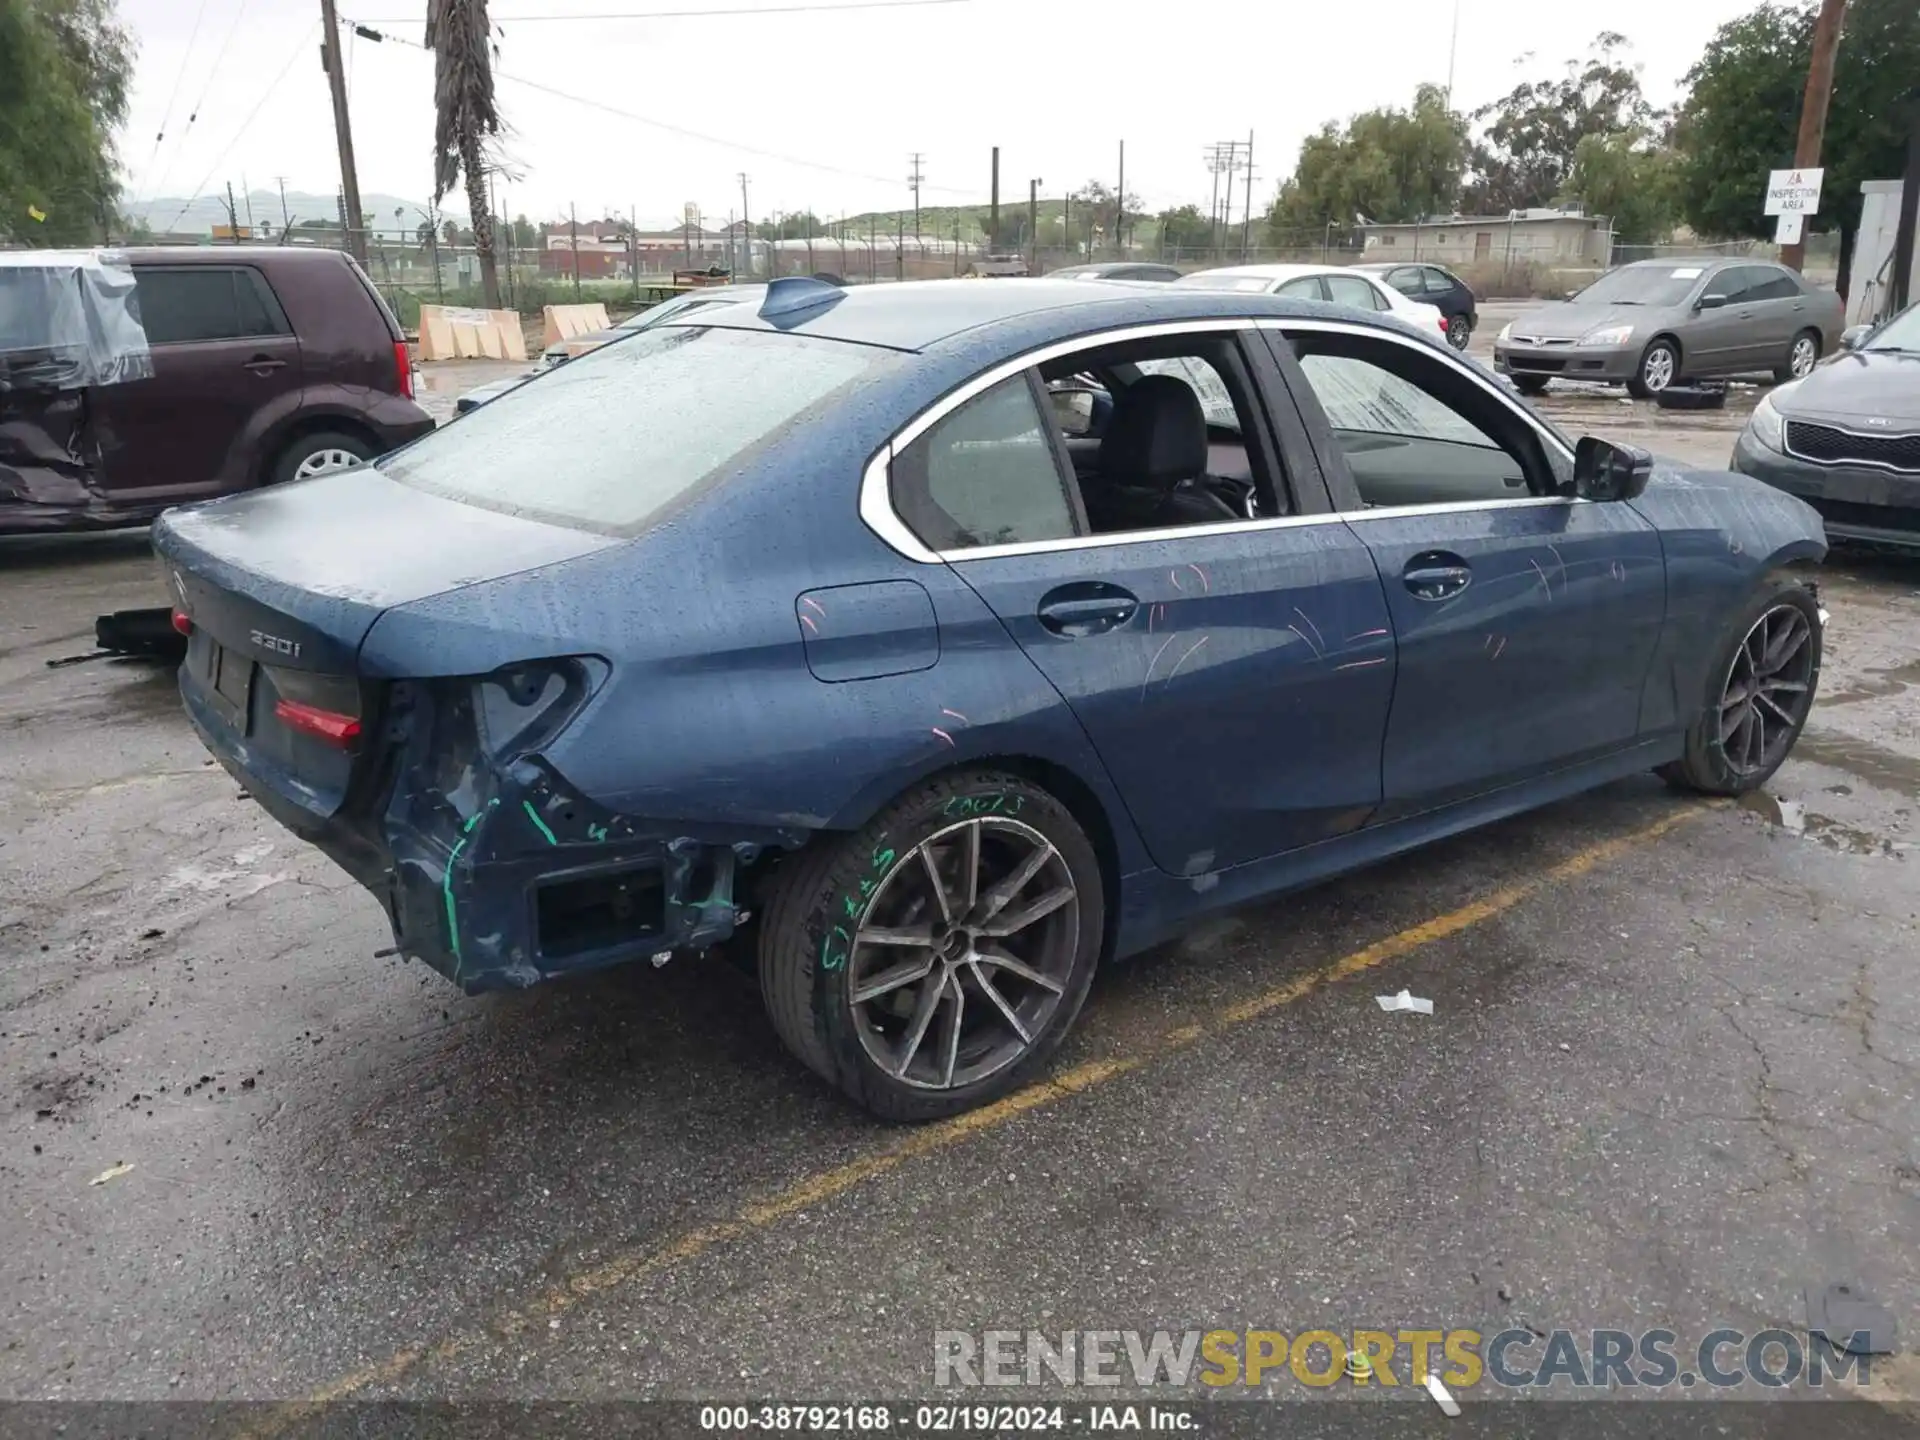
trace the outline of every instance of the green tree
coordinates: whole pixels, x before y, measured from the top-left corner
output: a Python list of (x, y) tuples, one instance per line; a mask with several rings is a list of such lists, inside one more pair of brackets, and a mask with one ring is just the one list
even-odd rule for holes
[(1163, 211), (1158, 216), (1162, 247), (1173, 249), (1193, 249), (1207, 246), (1211, 242), (1212, 228), (1207, 218), (1198, 209), (1197, 205), (1189, 204)]
[(1451, 110), (1440, 87), (1421, 85), (1410, 109), (1382, 108), (1355, 115), (1344, 127), (1333, 121), (1303, 142), (1293, 174), (1282, 184), (1266, 220), (1271, 241), (1284, 244), (1291, 233), (1320, 229), (1330, 221), (1349, 226), (1360, 213), (1377, 222), (1406, 221), (1454, 209), (1469, 152), (1467, 120)]
[(1472, 173), (1463, 204), (1472, 213), (1501, 216), (1512, 210), (1548, 205), (1563, 194), (1580, 144), (1586, 137), (1638, 132), (1652, 126), (1659, 117), (1642, 93), (1638, 69), (1620, 58), (1628, 43), (1617, 32), (1599, 34), (1586, 58), (1567, 61), (1561, 76), (1520, 83), (1506, 95), (1475, 112), (1473, 119), (1486, 127), (1472, 149)]
[(1119, 202), (1116, 189), (1097, 179), (1092, 179), (1071, 195), (1071, 225), (1074, 233), (1064, 237), (1071, 244), (1088, 235), (1090, 229), (1112, 244), (1123, 207), (1127, 216), (1137, 217), (1141, 212), (1142, 202), (1137, 194), (1130, 193), (1125, 197), (1124, 208)]
[(438, 202), (463, 178), (479, 263), (484, 304), (489, 308), (499, 308), (499, 287), (495, 260), (493, 220), (486, 188), (487, 150), (496, 144), (503, 128), (492, 72), (494, 47), (486, 0), (429, 0), (424, 40), (435, 57), (434, 201)]
[[(1714, 236), (1771, 236), (1774, 222), (1762, 213), (1767, 172), (1791, 165), (1811, 48), (1812, 12), (1807, 5), (1767, 3), (1721, 27), (1687, 77), (1688, 94), (1675, 125), (1681, 214), (1697, 231)], [(1823, 149), (1825, 174), (1817, 228), (1838, 228), (1842, 237), (1841, 282), (1844, 290), (1862, 203), (1861, 181), (1899, 177), (1904, 163), (1907, 95), (1920, 77), (1920, 8), (1910, 0), (1851, 0), (1839, 49)]]
[[(754, 223), (755, 237), (762, 240), (804, 239), (810, 236), (819, 237), (824, 231), (823, 222), (809, 211), (781, 215), (777, 221), (769, 219)], [(923, 216), (923, 230), (928, 222)]]
[(523, 213), (515, 216), (511, 223), (511, 244), (516, 249), (529, 249), (537, 247), (540, 238), (538, 229)]
[(1577, 145), (1563, 198), (1580, 202), (1589, 214), (1611, 216), (1616, 237), (1621, 243), (1655, 243), (1670, 234), (1678, 211), (1678, 158), (1660, 135), (1644, 128), (1585, 136)]
[(0, 240), (37, 245), (70, 244), (102, 239), (114, 216), (119, 189), (113, 131), (125, 120), (134, 51), (131, 38), (118, 21), (111, 0), (0, 0)]

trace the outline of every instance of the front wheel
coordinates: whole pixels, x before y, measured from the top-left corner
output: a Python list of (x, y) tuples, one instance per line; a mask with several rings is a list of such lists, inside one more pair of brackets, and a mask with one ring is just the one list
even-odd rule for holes
[(1652, 342), (1643, 353), (1634, 376), (1627, 383), (1628, 392), (1635, 398), (1643, 400), (1655, 397), (1679, 377), (1680, 359), (1677, 348), (1669, 341), (1663, 339)]
[(1098, 859), (1082, 828), (1055, 796), (1019, 776), (975, 770), (931, 782), (901, 798), (857, 834), (823, 838), (782, 866), (763, 914), (758, 966), (763, 1000), (781, 1040), (802, 1062), (878, 1116), (899, 1120), (930, 1120), (964, 1111), (1014, 1090), (1045, 1064), (1077, 1017), (1096, 968), (1104, 934), (1105, 896)]
[(1703, 704), (1688, 728), (1684, 757), (1661, 768), (1659, 774), (1678, 787), (1716, 795), (1740, 795), (1763, 785), (1785, 761), (1804, 727), (1815, 697), (1822, 655), (1822, 624), (1817, 600), (1803, 581), (1783, 575), (1773, 577), (1728, 623), (1705, 680)]

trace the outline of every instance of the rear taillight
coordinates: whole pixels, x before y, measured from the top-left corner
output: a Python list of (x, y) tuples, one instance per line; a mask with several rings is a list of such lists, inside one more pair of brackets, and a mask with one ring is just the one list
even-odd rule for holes
[(1439, 328), (1442, 334), (1448, 333), (1449, 327), (1449, 321), (1444, 315), (1438, 318)]
[(411, 357), (408, 343), (403, 339), (394, 342), (394, 350), (399, 394), (410, 400), (415, 398)]
[(190, 636), (193, 628), (191, 619), (184, 610), (176, 608), (171, 611), (171, 624), (174, 631), (183, 636)]
[(359, 718), (282, 698), (275, 705), (275, 717), (292, 729), (344, 748), (354, 743), (361, 736), (362, 726)]

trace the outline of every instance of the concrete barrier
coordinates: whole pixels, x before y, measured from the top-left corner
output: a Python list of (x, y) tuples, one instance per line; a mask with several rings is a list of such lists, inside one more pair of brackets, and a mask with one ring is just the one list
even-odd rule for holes
[(519, 315), (512, 311), (424, 305), (420, 307), (418, 358), (424, 361), (463, 358), (485, 358), (524, 361), (529, 359)]
[(585, 334), (609, 328), (611, 322), (603, 303), (566, 305), (549, 305), (544, 308), (543, 346), (551, 347), (563, 341)]

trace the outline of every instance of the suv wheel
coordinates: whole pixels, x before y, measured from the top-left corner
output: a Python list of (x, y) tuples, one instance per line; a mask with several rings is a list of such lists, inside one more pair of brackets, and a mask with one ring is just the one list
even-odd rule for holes
[(904, 796), (857, 833), (822, 839), (781, 865), (760, 923), (759, 970), (763, 1000), (780, 1039), (800, 1060), (869, 1110), (892, 1120), (926, 1120), (954, 1114), (1007, 1094), (1044, 1065), (1071, 1026), (1087, 994), (1103, 942), (1106, 897), (1094, 848), (1068, 810), (1047, 791), (1017, 776), (982, 769), (935, 780)]
[(277, 484), (355, 468), (364, 463), (373, 456), (372, 447), (359, 437), (340, 432), (316, 432), (298, 437), (284, 450), (273, 468), (269, 483)]

